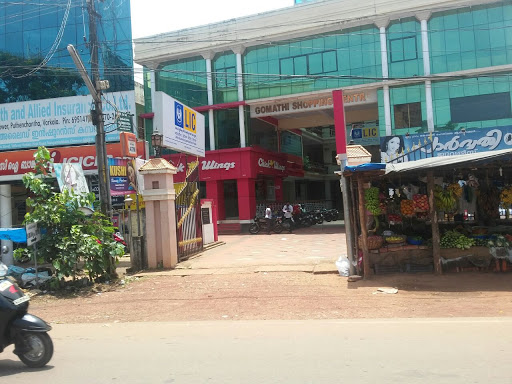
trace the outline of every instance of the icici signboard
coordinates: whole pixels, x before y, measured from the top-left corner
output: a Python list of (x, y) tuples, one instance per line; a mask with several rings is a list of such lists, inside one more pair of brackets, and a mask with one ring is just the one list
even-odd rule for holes
[[(35, 165), (34, 156), (35, 150), (24, 150), (22, 151), (0, 152), (0, 179), (7, 180), (12, 177), (17, 180), (20, 177), (13, 177), (32, 171)], [(51, 157), (55, 163), (80, 163), (84, 171), (97, 169), (96, 149), (94, 145), (86, 145), (88, 146), (65, 147), (60, 147), (55, 149), (49, 148)], [(122, 157), (122, 149), (119, 143), (107, 144), (107, 155), (110, 157)], [(137, 150), (138, 156), (144, 158), (145, 150), (144, 142), (137, 142)]]

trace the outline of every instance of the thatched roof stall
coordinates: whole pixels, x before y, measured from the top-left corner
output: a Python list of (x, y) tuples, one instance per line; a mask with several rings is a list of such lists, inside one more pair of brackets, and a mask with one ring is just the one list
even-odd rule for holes
[[(370, 259), (369, 232), (367, 225), (369, 215), (365, 199), (365, 192), (371, 185), (402, 186), (410, 183), (417, 184), (421, 182), (428, 198), (428, 212), (425, 213), (432, 242), (431, 247), (426, 247), (420, 251), (429, 252), (435, 273), (441, 274), (442, 270), (440, 242), (440, 221), (445, 225), (445, 217), (438, 217), (440, 210), (436, 206), (435, 187), (443, 180), (457, 180), (461, 178), (473, 178), (481, 181), (482, 185), (491, 186), (512, 184), (512, 149), (501, 150), (442, 157), (435, 157), (396, 164), (368, 163), (355, 166), (348, 166), (344, 169), (343, 174), (350, 192), (348, 196), (353, 233), (352, 243), (355, 246), (348, 250), (357, 255), (362, 253), (363, 259), (362, 269), (366, 279), (372, 274)], [(495, 219), (494, 214), (488, 215), (483, 212), (475, 211), (472, 221), (464, 224), (492, 224)], [(482, 188), (481, 200), (486, 198), (485, 193), (486, 189)], [(494, 208), (498, 213), (498, 205)], [(467, 219), (464, 215), (463, 220)]]

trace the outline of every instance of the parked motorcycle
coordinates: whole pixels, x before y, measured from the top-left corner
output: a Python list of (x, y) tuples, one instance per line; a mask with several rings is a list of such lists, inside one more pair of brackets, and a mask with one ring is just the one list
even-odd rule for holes
[(113, 234), (113, 239), (118, 243), (124, 246), (124, 250), (125, 254), (129, 252), (129, 249), (126, 242), (120, 232), (117, 232)]
[(41, 319), (28, 313), (29, 300), (29, 296), (25, 295), (20, 289), (13, 278), (7, 276), (8, 269), (6, 265), (0, 262), (0, 353), (9, 345), (14, 344), (15, 347), (14, 352), (23, 363), (32, 368), (39, 368), (44, 366), (51, 360), (53, 353), (53, 344), (51, 339), (47, 332), (51, 330), (51, 326)]
[[(260, 232), (260, 231), (267, 232), (267, 222), (265, 218), (259, 218), (255, 215), (254, 221), (250, 226), (248, 231), (252, 234), (256, 234)], [(283, 231), (282, 218), (278, 217), (274, 219), (271, 219), (271, 230), (278, 234), (282, 232)]]

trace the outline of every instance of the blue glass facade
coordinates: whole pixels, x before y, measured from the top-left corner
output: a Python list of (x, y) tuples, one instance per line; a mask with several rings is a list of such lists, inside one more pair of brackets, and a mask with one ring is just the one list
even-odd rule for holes
[[(75, 0), (49, 0), (17, 2), (0, 0), (0, 65), (2, 72), (0, 83), (0, 103), (5, 102), (40, 99), (51, 97), (67, 96), (87, 94), (87, 89), (79, 80), (75, 82), (77, 74), (75, 66), (66, 48), (68, 44), (74, 45), (87, 69), (90, 70), (89, 31), (89, 16), (84, 2)], [(100, 15), (98, 19), (99, 61), (100, 75), (102, 79), (109, 80), (110, 84), (109, 92), (134, 90), (132, 36), (131, 31), (130, 2), (123, 0), (95, 1), (96, 12)], [(28, 91), (21, 89), (26, 86), (23, 79), (29, 79), (34, 88), (39, 80), (43, 89), (46, 85), (46, 92)], [(48, 60), (42, 69), (33, 74), (28, 74), (31, 70), (39, 65), (44, 59)], [(53, 79), (50, 85), (45, 75)], [(48, 93), (48, 87), (54, 87), (53, 91)]]

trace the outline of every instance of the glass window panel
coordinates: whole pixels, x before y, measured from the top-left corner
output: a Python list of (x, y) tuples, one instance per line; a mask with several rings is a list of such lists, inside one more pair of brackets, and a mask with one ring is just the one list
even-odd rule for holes
[(452, 29), (456, 29), (459, 27), (458, 22), (458, 18), (457, 14), (453, 14), (451, 15), (446, 15), (444, 18), (444, 28), (447, 30)]
[(486, 30), (479, 29), (475, 35), (475, 45), (477, 50), (487, 49), (490, 48), (490, 31)]
[(461, 56), (461, 68), (462, 70), (467, 69), (471, 69), (476, 68), (476, 58), (474, 50), (469, 52), (462, 52), (460, 56)]
[(500, 5), (499, 7), (493, 7), (488, 9), (487, 12), (489, 23), (492, 23), (499, 22), (503, 21), (503, 9)]
[(26, 58), (35, 58), (42, 57), (46, 56), (46, 51), (41, 53), (41, 46), (40, 42), (39, 31), (35, 30), (23, 31), (24, 56)]
[(468, 27), (473, 25), (473, 21), (472, 14), (469, 12), (462, 12), (458, 14), (459, 28), (463, 28)]
[(460, 51), (459, 35), (459, 31), (446, 31), (444, 35), (445, 35), (446, 47), (446, 53), (448, 54)]
[(21, 3), (12, 2), (5, 6), (5, 10), (6, 14), (5, 15), (5, 20), (7, 20), (6, 25), (9, 32), (22, 32), (22, 22), (23, 8)]
[(468, 97), (456, 98), (450, 99), (450, 108), (452, 121), (456, 123), (461, 122), (467, 122), (487, 120), (492, 120), (508, 118), (512, 118), (511, 99), (509, 92), (484, 95), (479, 95)]
[(293, 75), (294, 73), (293, 59), (292, 58), (288, 58), (286, 59), (281, 59), (280, 62), (280, 73), (284, 75)]
[(275, 60), (279, 58), (279, 51), (278, 46), (274, 45), (267, 47), (267, 55), (269, 60)]
[(448, 54), (450, 55), (446, 55), (447, 71), (451, 72), (453, 71), (457, 71), (461, 69), (461, 56), (458, 54)]
[(307, 57), (305, 56), (294, 57), (294, 74), (297, 75), (306, 75), (308, 74), (307, 61)]
[(403, 42), (404, 52), (404, 60), (409, 60), (416, 59), (417, 57), (417, 51), (416, 40), (415, 36), (410, 38), (404, 38)]
[(390, 46), (391, 62), (403, 61), (404, 59), (403, 40), (401, 39), (390, 40)]
[(352, 50), (350, 54), (350, 65), (351, 69), (354, 69), (362, 67), (362, 54), (360, 50)]
[(10, 53), (14, 55), (22, 55), (23, 53), (23, 41), (22, 32), (15, 32), (13, 33), (6, 33), (6, 50)]
[(484, 7), (484, 9), (475, 9), (473, 12), (473, 19), (474, 25), (478, 25), (487, 24), (488, 22), (488, 18), (487, 11)]
[(290, 48), (288, 44), (284, 44), (284, 45), (279, 46), (278, 50), (279, 52), (279, 57), (286, 57), (290, 56)]
[(496, 49), (492, 51), (492, 57), (491, 61), (493, 66), (502, 65), (508, 64), (507, 59), (507, 55), (506, 51), (503, 47), (502, 49)]
[(490, 32), (489, 30), (490, 36), (490, 44), (491, 48), (502, 47), (506, 47), (505, 31), (502, 27), (502, 24), (490, 24), (489, 26)]
[(504, 4), (502, 8), (503, 8), (503, 14), (504, 20), (512, 20), (512, 4)]
[(323, 72), (322, 61), (322, 53), (315, 53), (317, 54), (313, 54), (309, 55), (309, 73), (312, 74), (319, 74)]
[(394, 117), (395, 129), (407, 128), (418, 127), (422, 125), (421, 103), (417, 102), (418, 103), (410, 103), (406, 104), (394, 105)]
[(482, 51), (484, 50), (477, 52), (477, 58), (476, 56), (477, 62), (477, 67), (479, 67), (479, 68), (491, 66), (492, 63), (491, 58), (490, 51)]
[(474, 32), (472, 31), (464, 30), (460, 30), (460, 50), (463, 51), (474, 51), (475, 49), (475, 39)]

